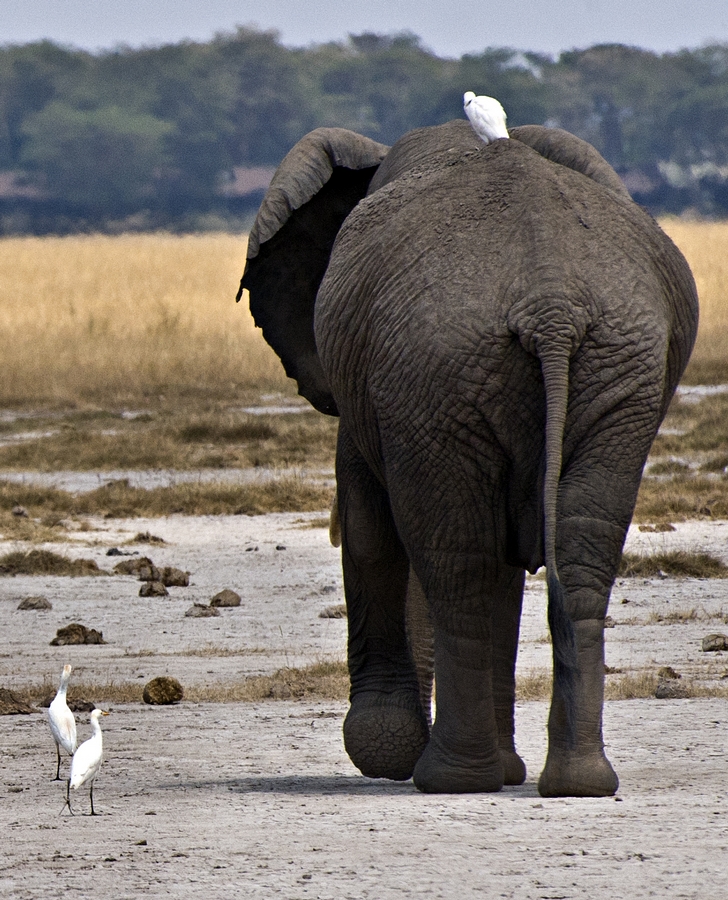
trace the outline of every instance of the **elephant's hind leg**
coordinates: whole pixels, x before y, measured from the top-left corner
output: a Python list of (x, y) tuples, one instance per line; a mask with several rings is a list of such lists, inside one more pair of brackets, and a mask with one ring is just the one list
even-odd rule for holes
[(344, 738), (347, 754), (365, 776), (404, 780), (409, 779), (429, 737), (427, 720), (422, 708), (417, 675), (406, 633), (405, 608), (409, 563), (394, 525), (387, 495), (341, 429), (337, 462), (337, 473), (342, 534), (342, 557), (349, 629), (348, 656), (351, 682), (350, 709), (344, 724)]

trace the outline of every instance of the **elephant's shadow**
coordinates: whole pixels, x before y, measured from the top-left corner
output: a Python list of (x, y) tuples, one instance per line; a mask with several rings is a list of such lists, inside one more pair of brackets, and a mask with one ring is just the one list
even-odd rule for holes
[[(384, 779), (371, 779), (358, 775), (278, 775), (274, 776), (251, 776), (239, 778), (190, 782), (187, 788), (224, 788), (233, 793), (248, 794), (274, 794), (312, 796), (392, 796), (421, 795), (411, 780), (406, 782), (397, 782)], [(515, 798), (530, 799), (539, 797), (536, 782), (527, 782), (521, 786), (505, 786), (498, 794)], [(178, 783), (169, 787), (181, 787)]]

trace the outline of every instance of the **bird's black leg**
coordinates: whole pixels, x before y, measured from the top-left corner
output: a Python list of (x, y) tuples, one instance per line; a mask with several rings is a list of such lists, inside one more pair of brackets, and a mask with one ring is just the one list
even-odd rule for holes
[(60, 748), (58, 744), (56, 744), (57, 752), (57, 770), (56, 775), (54, 780), (60, 780), (60, 765), (61, 761)]
[(90, 791), (91, 816), (97, 815), (94, 810), (93, 797), (93, 782), (91, 782)]
[(59, 815), (63, 812), (66, 807), (68, 807), (70, 814), (74, 815), (70, 802), (70, 777), (67, 781), (66, 800), (64, 805)]

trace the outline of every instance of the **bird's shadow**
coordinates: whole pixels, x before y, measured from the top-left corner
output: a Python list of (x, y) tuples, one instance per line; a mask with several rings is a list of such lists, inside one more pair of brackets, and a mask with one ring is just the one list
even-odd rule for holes
[[(240, 794), (271, 794), (321, 796), (424, 796), (417, 789), (412, 781), (398, 782), (385, 779), (371, 779), (358, 775), (278, 775), (274, 776), (251, 776), (228, 779), (167, 783), (159, 787), (173, 789), (183, 787), (187, 790), (223, 789)], [(507, 786), (493, 796), (507, 796), (524, 799), (539, 798), (536, 782), (527, 782), (519, 786)]]

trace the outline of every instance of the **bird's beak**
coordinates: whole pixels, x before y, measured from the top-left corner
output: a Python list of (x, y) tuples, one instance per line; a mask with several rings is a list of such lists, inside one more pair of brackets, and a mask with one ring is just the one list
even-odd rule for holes
[(101, 711), (101, 714), (104, 716), (108, 716), (110, 713), (107, 711)]

